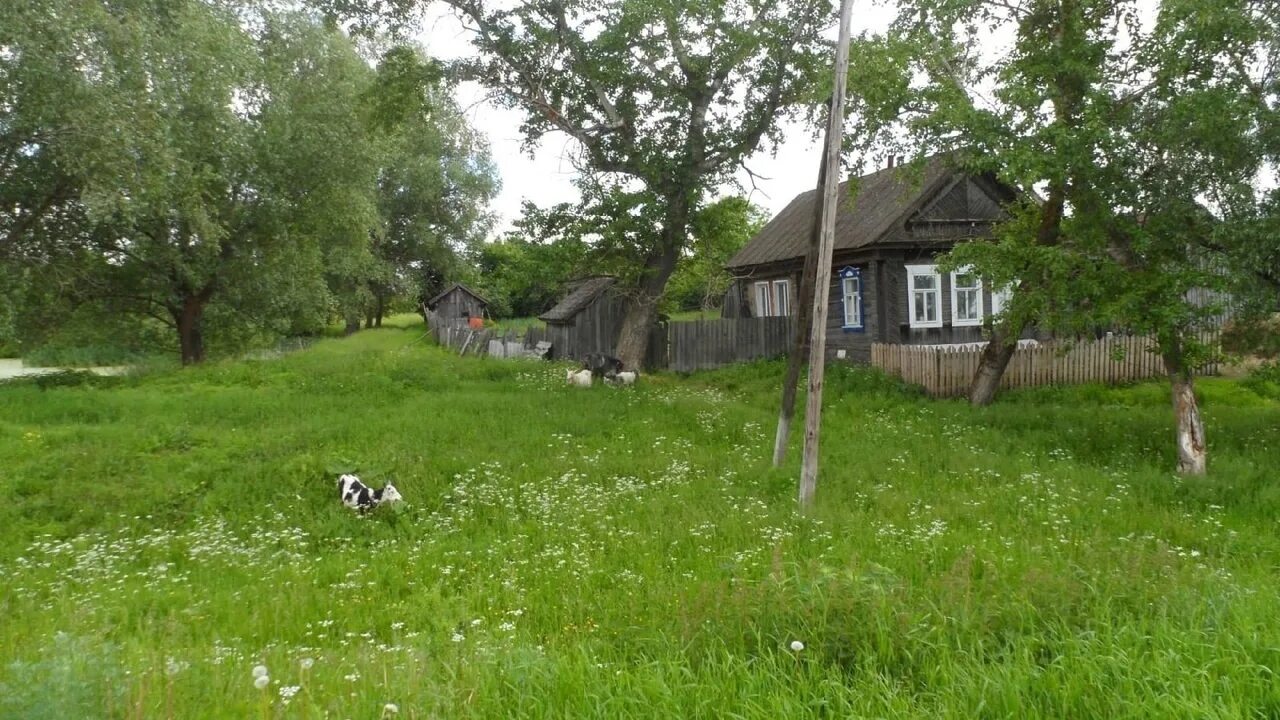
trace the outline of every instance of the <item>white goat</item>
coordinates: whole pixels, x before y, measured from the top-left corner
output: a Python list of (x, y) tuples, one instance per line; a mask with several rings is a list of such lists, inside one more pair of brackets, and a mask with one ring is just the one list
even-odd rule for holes
[(621, 371), (616, 374), (614, 380), (614, 384), (619, 385), (629, 385), (634, 384), (638, 376), (638, 373), (634, 371)]
[(571, 385), (582, 387), (591, 387), (593, 378), (591, 372), (588, 370), (575, 371), (571, 369), (566, 369), (566, 382)]

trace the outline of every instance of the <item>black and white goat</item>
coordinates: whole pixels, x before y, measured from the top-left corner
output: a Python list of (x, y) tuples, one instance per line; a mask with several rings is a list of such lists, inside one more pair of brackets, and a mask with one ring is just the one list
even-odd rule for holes
[(337, 482), (340, 497), (344, 505), (363, 513), (383, 503), (396, 502), (403, 499), (397, 489), (390, 482), (382, 488), (375, 490), (365, 485), (356, 475), (346, 474), (340, 476)]
[(617, 358), (599, 353), (592, 353), (585, 356), (582, 368), (591, 372), (592, 376), (600, 378), (611, 379), (623, 370), (623, 362)]

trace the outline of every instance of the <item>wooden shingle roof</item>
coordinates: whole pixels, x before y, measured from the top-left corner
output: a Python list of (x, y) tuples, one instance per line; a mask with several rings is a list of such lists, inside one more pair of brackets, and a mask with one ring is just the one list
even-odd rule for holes
[[(839, 184), (834, 248), (840, 250), (867, 247), (883, 241), (916, 210), (960, 172), (950, 166), (946, 155), (934, 155), (925, 160), (922, 175), (910, 173), (909, 166), (883, 169), (858, 178), (856, 197), (849, 197), (849, 180)], [(812, 227), (814, 205), (819, 195), (814, 188), (798, 195), (734, 256), (725, 265), (732, 269), (803, 257), (807, 251)]]
[(598, 276), (579, 281), (562, 300), (544, 314), (540, 315), (539, 319), (548, 322), (567, 322), (588, 306), (616, 282), (616, 278), (609, 276)]
[(461, 283), (454, 283), (426, 302), (429, 309), (434, 309), (437, 304), (448, 295), (456, 290), (460, 290), (472, 296), (478, 300), (484, 305), (488, 305), (488, 301), (483, 297), (477, 293)]

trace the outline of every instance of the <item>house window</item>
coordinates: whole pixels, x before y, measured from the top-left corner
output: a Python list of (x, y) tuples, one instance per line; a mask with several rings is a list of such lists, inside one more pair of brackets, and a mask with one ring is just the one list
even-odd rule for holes
[(780, 279), (771, 282), (761, 281), (755, 283), (756, 317), (785, 316), (790, 314), (789, 280)]
[(863, 330), (863, 306), (862, 285), (859, 269), (852, 267), (845, 267), (840, 272), (844, 311), (843, 328), (853, 330)]
[(773, 282), (774, 304), (773, 303), (774, 314), (778, 316), (789, 316), (789, 280), (778, 280)]
[(1012, 296), (1012, 286), (1008, 286), (991, 292), (992, 304), (991, 311), (992, 315), (998, 315), (1005, 309)]
[(764, 317), (772, 315), (772, 308), (770, 286), (769, 282), (755, 282), (756, 310), (757, 317)]
[(951, 275), (952, 326), (966, 326), (981, 325), (983, 318), (983, 309), (982, 286), (979, 276), (969, 267), (955, 271)]
[(941, 294), (941, 278), (934, 265), (907, 265), (906, 269), (908, 274), (909, 300), (909, 326), (914, 328), (942, 327), (940, 306)]

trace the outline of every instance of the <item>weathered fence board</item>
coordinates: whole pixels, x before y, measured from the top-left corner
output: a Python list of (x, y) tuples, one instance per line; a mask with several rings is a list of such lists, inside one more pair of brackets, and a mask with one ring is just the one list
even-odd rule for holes
[[(1002, 388), (1048, 385), (1063, 385), (1097, 382), (1116, 384), (1165, 375), (1162, 359), (1152, 350), (1152, 339), (1142, 336), (1113, 335), (1099, 340), (1065, 343), (1024, 344), (1017, 349), (1001, 381)], [(978, 365), (984, 346), (980, 344), (915, 346), (896, 344), (873, 343), (872, 348), (872, 364), (911, 383), (923, 386), (930, 395), (942, 397), (964, 395)], [(1214, 362), (1197, 369), (1198, 374), (1217, 374), (1218, 368)], [(1216, 344), (1216, 334), (1206, 334), (1201, 341)]]
[(666, 333), (668, 368), (680, 372), (687, 372), (718, 367), (738, 362), (783, 355), (789, 351), (792, 335), (793, 319), (789, 317), (762, 317), (701, 320), (668, 324)]

